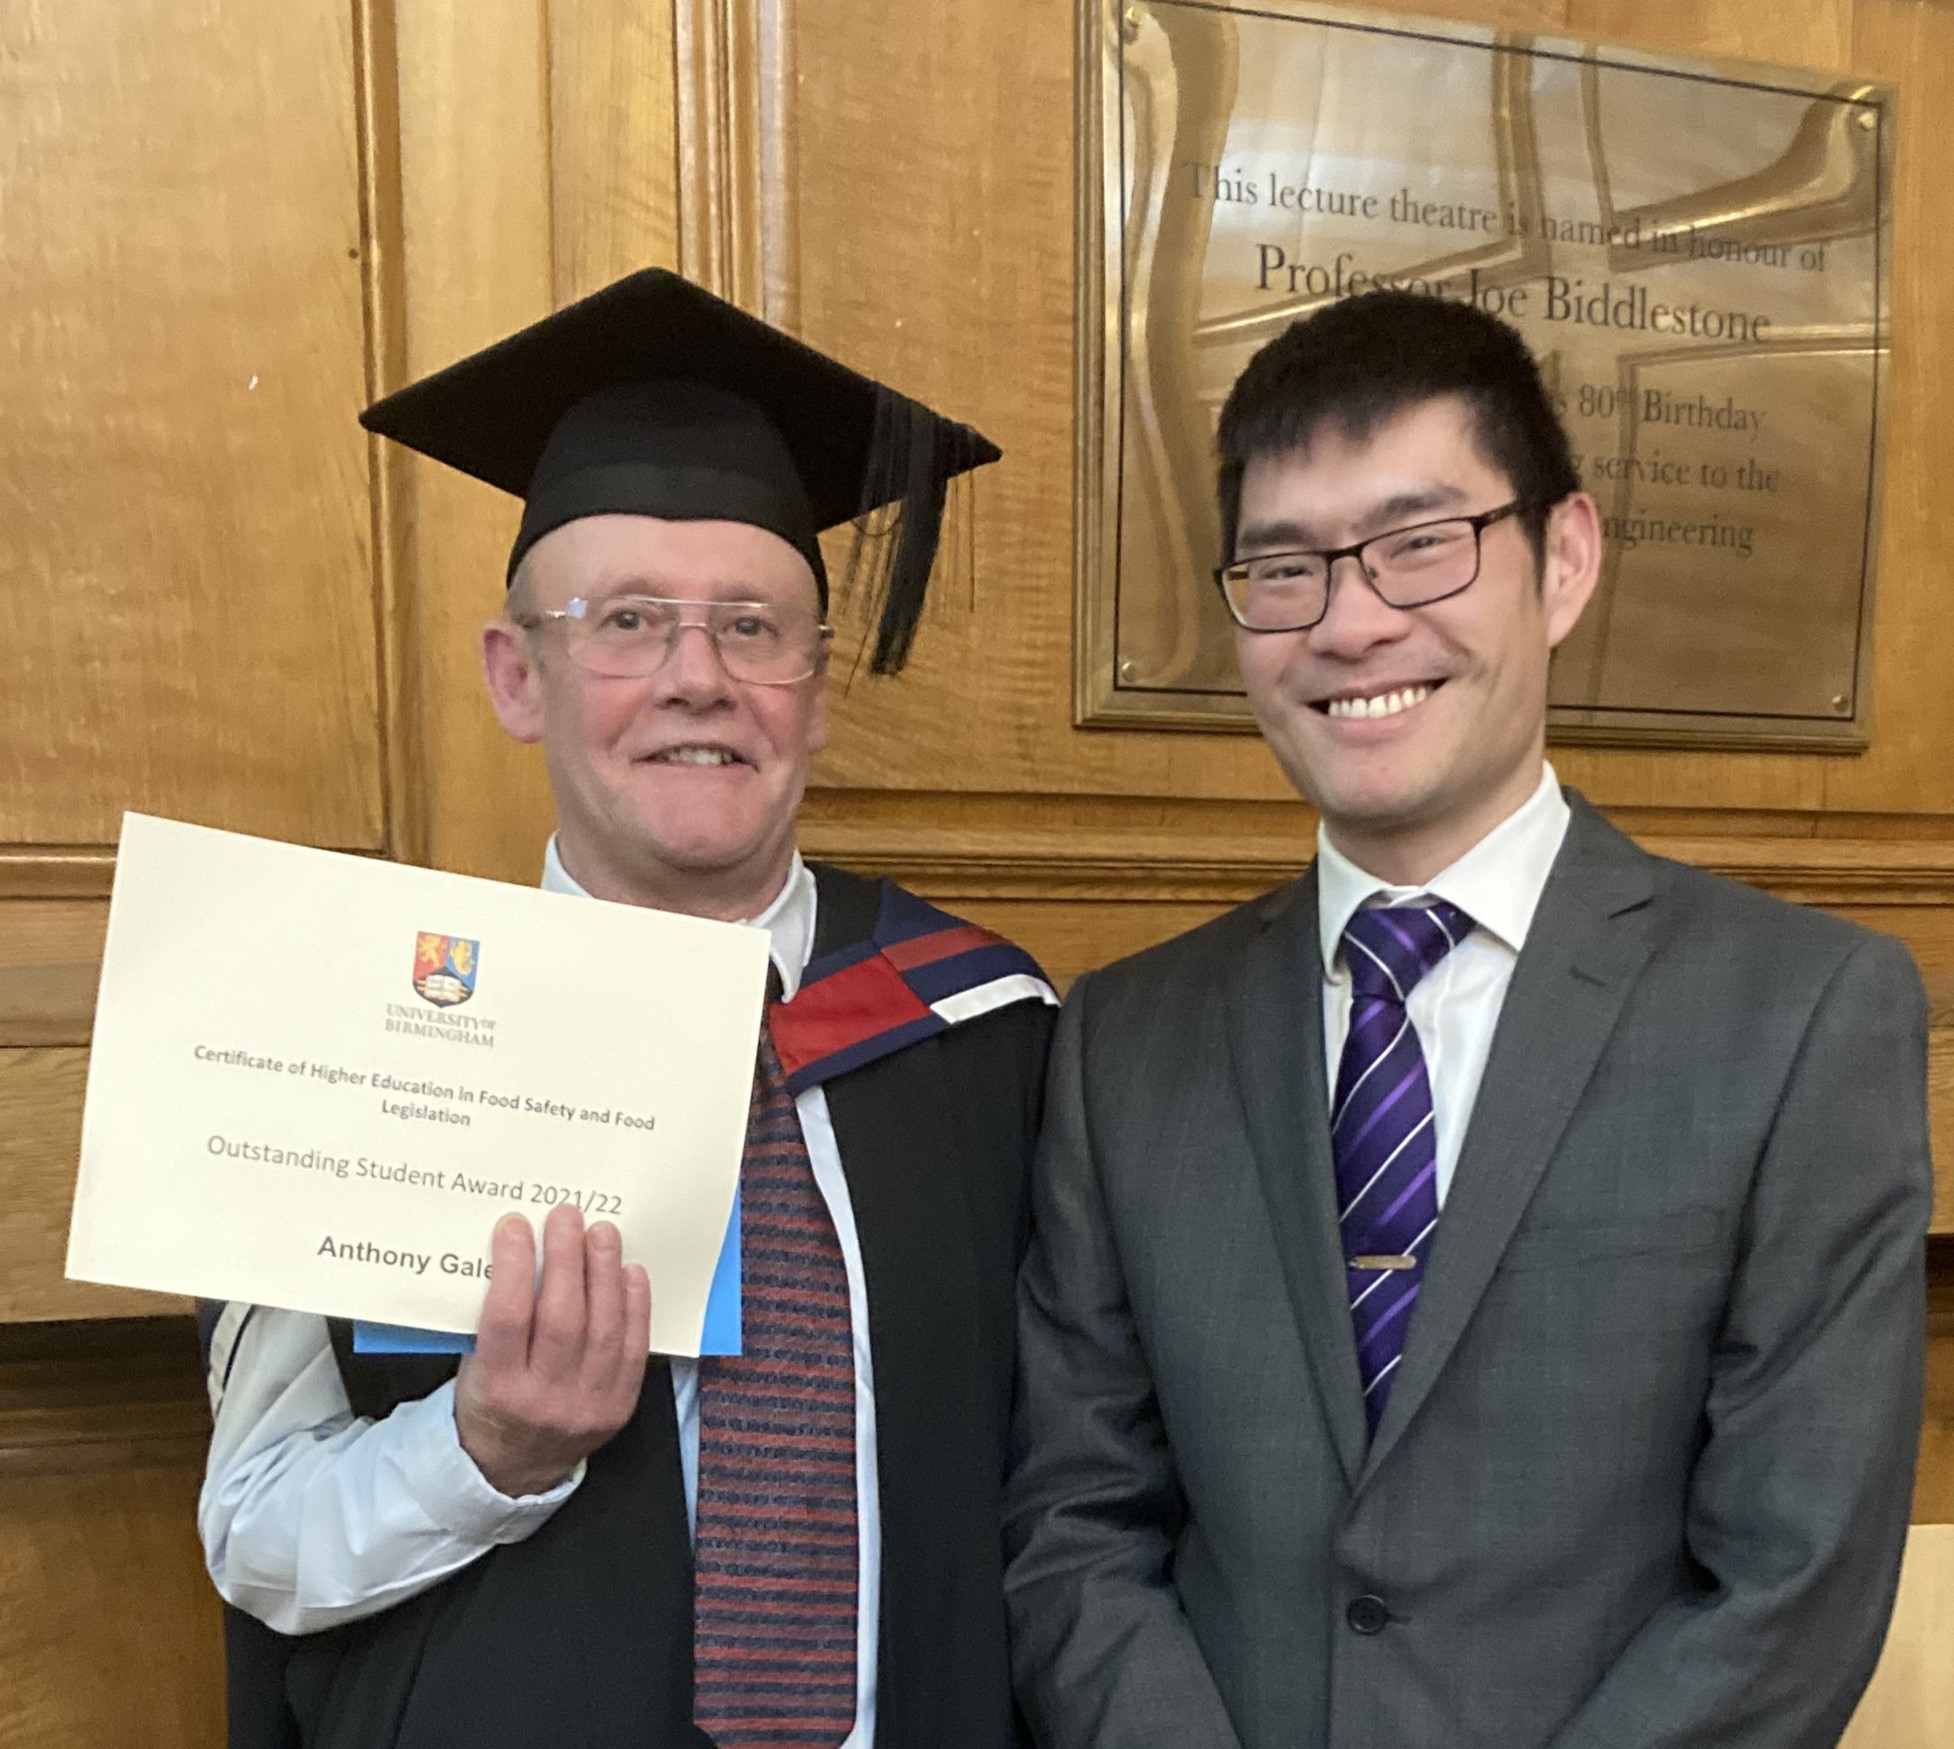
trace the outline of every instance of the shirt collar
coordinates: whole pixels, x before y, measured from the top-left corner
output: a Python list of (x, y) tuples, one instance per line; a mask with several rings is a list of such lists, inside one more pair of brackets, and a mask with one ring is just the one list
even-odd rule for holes
[(1326, 975), (1337, 976), (1342, 937), (1352, 915), (1369, 902), (1402, 903), (1425, 894), (1457, 905), (1516, 954), (1522, 949), (1572, 815), (1552, 766), (1543, 764), (1542, 780), (1528, 801), (1430, 882), (1415, 888), (1396, 887), (1361, 869), (1336, 848), (1320, 825), (1318, 831), (1317, 880), (1320, 945)]
[[(769, 931), (771, 957), (782, 983), (783, 999), (792, 1000), (810, 958), (815, 933), (818, 899), (815, 879), (796, 849), (785, 883), (777, 896), (758, 916), (741, 921)], [(547, 844), (540, 884), (543, 890), (576, 897), (591, 896), (565, 868), (554, 833)]]

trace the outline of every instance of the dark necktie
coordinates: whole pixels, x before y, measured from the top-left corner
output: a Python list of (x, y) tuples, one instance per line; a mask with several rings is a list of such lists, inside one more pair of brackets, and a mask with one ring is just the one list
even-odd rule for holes
[(1375, 1436), (1404, 1346), (1438, 1214), (1433, 1102), (1424, 1054), (1405, 1005), (1414, 987), (1472, 930), (1472, 920), (1455, 906), (1440, 902), (1425, 906), (1377, 908), (1355, 912), (1344, 933), (1345, 959), (1353, 983), (1350, 1023), (1339, 1066), (1331, 1122), (1340, 1221), (1355, 1342), (1369, 1430)]
[(854, 1369), (848, 1285), (842, 1255), (770, 1035), (763, 1031), (741, 1172), (743, 1354), (701, 1359), (699, 1371), (699, 1461), (695, 1540), (695, 1722), (723, 1749), (834, 1749), (855, 1722), (858, 1564)]

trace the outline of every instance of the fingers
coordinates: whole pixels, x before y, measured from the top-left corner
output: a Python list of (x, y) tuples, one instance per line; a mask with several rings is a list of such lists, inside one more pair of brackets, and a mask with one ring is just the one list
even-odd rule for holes
[(536, 1241), (526, 1220), (515, 1214), (498, 1223), (493, 1240), (494, 1271), (478, 1330), (477, 1350), (464, 1361), (456, 1386), (455, 1419), (461, 1445), (490, 1484), (511, 1497), (547, 1492), (630, 1418), (641, 1390), (649, 1345), (650, 1288), (643, 1266), (622, 1264), (622, 1239), (614, 1224), (601, 1222), (586, 1232), (575, 1206), (558, 1205), (543, 1226), (541, 1282), (535, 1274)]
[(496, 1370), (519, 1369), (526, 1364), (530, 1345), (535, 1293), (535, 1240), (528, 1220), (519, 1214), (507, 1214), (495, 1224), (491, 1244), (492, 1272), (478, 1320), (476, 1353), (482, 1364)]
[(537, 1291), (529, 1354), (531, 1369), (546, 1379), (574, 1378), (580, 1372), (586, 1322), (585, 1242), (581, 1212), (572, 1204), (562, 1203), (553, 1208), (543, 1227), (543, 1272)]
[(641, 1363), (649, 1351), (649, 1329), (651, 1309), (651, 1296), (647, 1271), (644, 1265), (633, 1263), (624, 1271), (626, 1355), (637, 1357)]
[(647, 1272), (643, 1265), (633, 1263), (625, 1268), (622, 1275), (624, 1309), (622, 1346), (617, 1381), (617, 1389), (628, 1414), (640, 1391), (648, 1358), (651, 1297)]
[(614, 1381), (623, 1349), (624, 1327), (624, 1297), (621, 1235), (610, 1222), (597, 1222), (588, 1229), (584, 1238), (587, 1321), (583, 1367), (585, 1381), (595, 1390), (606, 1393)]

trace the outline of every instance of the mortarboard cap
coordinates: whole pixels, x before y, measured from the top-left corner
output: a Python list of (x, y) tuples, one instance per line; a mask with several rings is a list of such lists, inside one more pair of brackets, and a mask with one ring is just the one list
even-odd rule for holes
[[(870, 379), (669, 271), (649, 268), (635, 273), (489, 347), (376, 402), (360, 416), (364, 427), (525, 500), (508, 574), (542, 535), (579, 517), (604, 513), (735, 520), (768, 529), (796, 548), (814, 571), (825, 612), (830, 592), (817, 534), (851, 520), (858, 524), (844, 584), (879, 604), (873, 671), (895, 673), (907, 658), (938, 547), (949, 481), (1001, 454), (982, 434)], [(886, 507), (895, 512), (870, 535), (869, 518)]]

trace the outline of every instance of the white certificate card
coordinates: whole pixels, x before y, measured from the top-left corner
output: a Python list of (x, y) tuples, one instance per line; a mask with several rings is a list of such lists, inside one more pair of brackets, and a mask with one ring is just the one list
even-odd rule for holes
[(769, 946), (765, 930), (567, 896), (129, 814), (123, 824), (93, 1038), (67, 1273), (77, 1279), (448, 1331), (473, 1330), (487, 1281), (491, 1228), (505, 1211), (541, 1219), (564, 1200), (621, 1228), (626, 1256), (650, 1273), (653, 1350), (694, 1356), (737, 1182), (751, 1092)]

